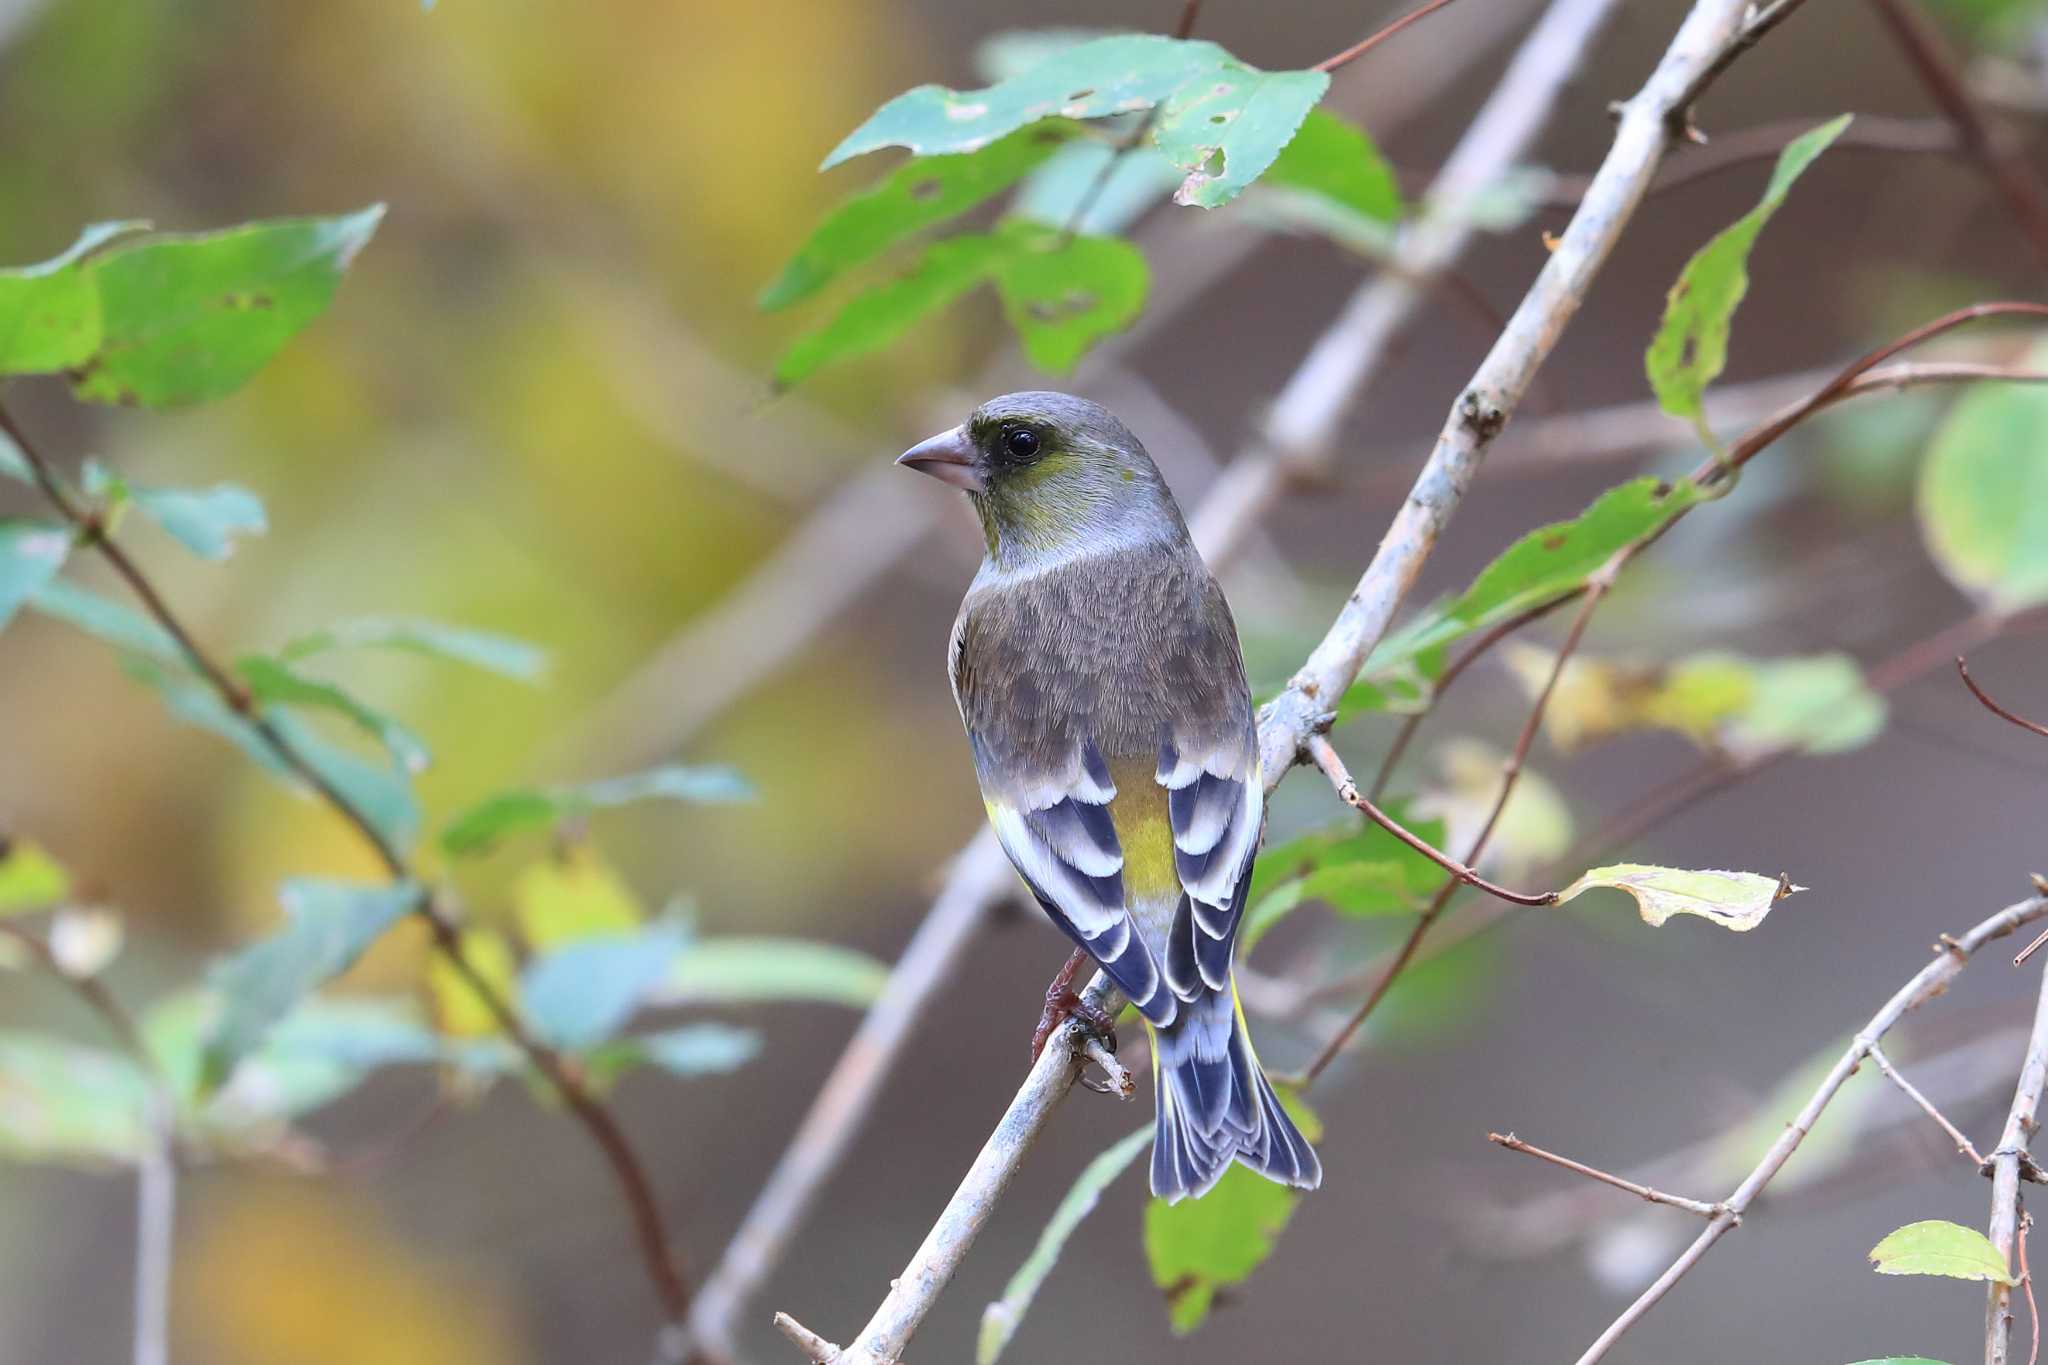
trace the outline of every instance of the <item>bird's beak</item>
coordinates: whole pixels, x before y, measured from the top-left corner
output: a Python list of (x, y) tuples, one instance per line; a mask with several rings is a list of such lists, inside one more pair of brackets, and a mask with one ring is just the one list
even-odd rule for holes
[(897, 458), (896, 463), (972, 493), (986, 493), (986, 487), (975, 467), (975, 449), (965, 426), (950, 429), (915, 445)]

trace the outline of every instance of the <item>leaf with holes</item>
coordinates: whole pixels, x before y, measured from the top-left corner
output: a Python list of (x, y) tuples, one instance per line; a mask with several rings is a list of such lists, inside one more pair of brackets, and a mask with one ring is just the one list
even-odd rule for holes
[(293, 662), (334, 649), (382, 648), (394, 649), (466, 665), (520, 680), (533, 680), (547, 669), (546, 651), (525, 641), (477, 629), (410, 617), (366, 617), (333, 625), (292, 639), (278, 653), (284, 661)]
[(1100, 338), (1128, 326), (1141, 311), (1150, 276), (1142, 254), (1130, 243), (1110, 238), (1068, 236), (1034, 223), (1015, 221), (1003, 225), (1000, 234), (1013, 251), (996, 269), (996, 286), (1006, 314), (1032, 364), (1055, 374), (1066, 374)]
[(1272, 166), (1329, 86), (1329, 74), (1318, 71), (1265, 72), (1230, 61), (1213, 73), (1189, 82), (1165, 102), (1153, 130), (1153, 140), (1165, 156), (1188, 174), (1174, 196), (1176, 204), (1214, 208), (1230, 201)]
[(285, 883), (280, 894), (287, 921), (278, 932), (222, 963), (212, 974), (212, 982), (224, 998), (224, 1006), (205, 1044), (202, 1071), (208, 1088), (224, 1082), (238, 1061), (261, 1044), (272, 1028), (313, 991), (347, 970), (378, 937), (421, 904), (423, 889), (410, 882), (371, 886), (305, 877)]
[(71, 534), (63, 526), (27, 520), (0, 520), (0, 630), (4, 628), (24, 604), (54, 579), (67, 559), (72, 542)]
[(1104, 1191), (1147, 1149), (1153, 1134), (1150, 1125), (1125, 1137), (1089, 1162), (1053, 1211), (1034, 1248), (1008, 1282), (1001, 1297), (984, 1308), (976, 1350), (976, 1365), (992, 1365), (1006, 1348), (1075, 1231), (1097, 1205)]
[(1649, 380), (1665, 412), (1692, 422), (1710, 446), (1716, 444), (1704, 421), (1703, 393), (1724, 369), (1731, 319), (1748, 289), (1747, 260), (1759, 233), (1785, 200), (1794, 182), (1851, 122), (1851, 115), (1843, 115), (1793, 140), (1782, 150), (1761, 202), (1747, 214), (1715, 236), (1691, 258), (1670, 290), (1663, 319), (1644, 359)]
[(110, 222), (88, 226), (70, 248), (53, 259), (31, 266), (0, 269), (0, 374), (53, 373), (83, 364), (97, 352), (101, 343), (101, 313), (98, 293), (79, 265), (87, 255), (118, 236), (147, 228), (142, 222)]
[(272, 220), (205, 234), (150, 236), (90, 258), (81, 269), (100, 299), (101, 341), (93, 355), (76, 366), (75, 391), (84, 400), (166, 407), (186, 405), (226, 396), (255, 374), (291, 337), (326, 310), (344, 272), (375, 231), (384, 210), (380, 204), (347, 216)]
[(1782, 877), (1772, 878), (1746, 872), (1685, 870), (1635, 864), (1619, 864), (1589, 870), (1557, 895), (1559, 904), (1569, 901), (1588, 890), (1605, 888), (1625, 891), (1636, 900), (1643, 920), (1655, 928), (1676, 914), (1698, 915), (1735, 932), (1745, 932), (1759, 925), (1779, 900), (1805, 889)]
[(111, 472), (97, 459), (87, 459), (82, 470), (82, 485), (87, 493), (98, 498), (112, 494), (132, 503), (173, 538), (201, 557), (218, 561), (230, 557), (235, 537), (267, 532), (265, 508), (255, 494), (237, 484), (223, 483), (204, 489), (158, 488), (137, 484)]
[(766, 310), (782, 309), (811, 296), (846, 270), (872, 259), (894, 244), (926, 228), (950, 220), (1010, 187), (1060, 149), (1073, 133), (1073, 124), (1050, 121), (1010, 134), (975, 151), (915, 159), (898, 168), (876, 186), (842, 203), (816, 228), (778, 278), (760, 295), (759, 306)]
[(1883, 1238), (1868, 1254), (1877, 1273), (1897, 1275), (1932, 1275), (1983, 1281), (2009, 1286), (2018, 1284), (2005, 1258), (1982, 1232), (1947, 1221), (1927, 1220), (1902, 1226)]
[[(1992, 612), (2006, 616), (2048, 601), (2048, 391), (2031, 385), (1979, 384), (1960, 398), (1939, 430), (1921, 470), (1917, 496), (1918, 518), (1929, 552), (1950, 580)], [(2030, 364), (2048, 362), (2048, 345), (2031, 351)]]

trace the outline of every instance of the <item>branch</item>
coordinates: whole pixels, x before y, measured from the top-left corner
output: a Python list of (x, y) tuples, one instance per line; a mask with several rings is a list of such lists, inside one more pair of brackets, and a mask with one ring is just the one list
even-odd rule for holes
[[(21, 452), (46, 499), (76, 528), (81, 542), (97, 550), (141, 601), (151, 618), (175, 640), (184, 659), (213, 689), (223, 703), (248, 724), (272, 755), (305, 783), (368, 843), (394, 883), (419, 880), (409, 861), (368, 816), (299, 751), (255, 704), (248, 690), (200, 645), (142, 569), (110, 535), (98, 511), (73, 499), (38, 446), (32, 443), (4, 407), (0, 407), (0, 428)], [(423, 893), (414, 911), (428, 924), (436, 948), (477, 995), (506, 1036), (563, 1101), (604, 1153), (628, 1201), (646, 1269), (670, 1320), (682, 1320), (689, 1310), (690, 1292), (663, 1225), (650, 1180), (615, 1118), (552, 1049), (534, 1037), (502, 994), (474, 967), (462, 945), (459, 927), (432, 895)]]
[(1960, 1129), (1952, 1122), (1917, 1088), (1908, 1081), (1879, 1046), (1873, 1043), (1869, 1050), (1869, 1056), (1884, 1076), (1893, 1082), (1898, 1089), (1940, 1127), (1952, 1139), (1958, 1153), (1968, 1158), (1974, 1168), (1985, 1166), (1985, 1159)]
[(1937, 31), (1907, 0), (1870, 0), (1874, 8), (1932, 98), (1955, 127), (1965, 146), (1979, 158), (2023, 234), (2029, 239), (2038, 265), (2048, 265), (2048, 195), (2028, 157), (1996, 126), (1971, 91)]
[[(2005, 1127), (1987, 1166), (1994, 1187), (1987, 1235), (2007, 1266), (2011, 1265), (2019, 1227), (2021, 1178), (2042, 1179), (2028, 1151), (2028, 1140), (2039, 1125), (2036, 1117), (2048, 1079), (2048, 973), (2044, 973), (2029, 1043)], [(1994, 1284), (1987, 1295), (1985, 1365), (2008, 1365), (2012, 1321), (2009, 1284)]]
[(1452, 0), (1429, 0), (1425, 4), (1397, 19), (1363, 40), (1332, 56), (1316, 63), (1310, 69), (1327, 73), (1332, 72), (1363, 56), (1375, 46), (1449, 4)]
[(1507, 1149), (1533, 1156), (1594, 1180), (1634, 1194), (1645, 1201), (1674, 1207), (1710, 1220), (1726, 1211), (1723, 1206), (1669, 1194), (1534, 1146), (1512, 1134), (1496, 1133), (1488, 1133), (1488, 1141)]
[(1528, 907), (1556, 905), (1557, 892), (1533, 893), (1517, 892), (1489, 881), (1472, 867), (1462, 863), (1407, 829), (1360, 792), (1342, 760), (1326, 737), (1319, 734), (1310, 738), (1308, 750), (1311, 760), (1329, 779), (1339, 798), (1361, 812), (1400, 841), (1449, 872), (1453, 885), (1469, 885), (1508, 903)]
[(1987, 694), (1974, 679), (1970, 673), (1964, 656), (1958, 655), (1955, 661), (1958, 672), (1964, 684), (1977, 700), (1994, 715), (2022, 729), (2048, 739), (2048, 726), (2024, 718), (2001, 705)]
[[(1944, 992), (1978, 948), (2048, 914), (2048, 896), (2036, 896), (2004, 908), (1957, 938), (1944, 937), (1936, 947), (1936, 956), (1885, 1003), (1857, 1035), (1803, 1107), (1764, 1156), (1723, 1202), (1723, 1209), (1675, 1261), (1603, 1333), (1579, 1359), (1578, 1365), (1590, 1365), (1604, 1358), (1617, 1340), (1642, 1319), (1701, 1258), (1736, 1224), (1760, 1192), (1775, 1178), (1863, 1058), (1905, 1014)], [(2048, 1069), (2048, 1014), (2037, 1020), (2037, 1045), (2030, 1047), (2030, 1059), (2038, 1053)], [(2033, 1094), (2038, 1101), (2040, 1086), (2038, 1076)], [(2011, 1166), (2016, 1180), (2018, 1165), (2016, 1157)]]
[[(1302, 670), (1260, 717), (1260, 739), (1267, 784), (1274, 787), (1302, 756), (1328, 699), (1349, 685), (1430, 552), (1484, 456), (1577, 308), (1652, 177), (1666, 145), (1673, 100), (1738, 32), (1742, 0), (1698, 0), (1645, 89), (1624, 110), (1615, 143), (1580, 211), (1557, 244), (1504, 332), (1452, 409), (1429, 461), (1354, 593)], [(1048, 1048), (946, 1210), (859, 1338), (835, 1358), (848, 1365), (895, 1361), (934, 1302), (1027, 1147), (1071, 1087), (1075, 1071), (1072, 1050)], [(1385, 278), (1366, 288), (1313, 349), (1273, 410), (1272, 448), (1319, 455), (1395, 322), (1408, 316), (1412, 290), (1385, 299)], [(1557, 0), (1536, 27), (1445, 172), (1472, 175), (1507, 148), (1510, 158), (1534, 131), (1531, 109), (1547, 109), (1584, 46), (1611, 11), (1611, 0)], [(1466, 239), (1465, 225), (1429, 217), (1403, 242), (1421, 258), (1410, 265), (1438, 270)], [(1271, 474), (1254, 474), (1238, 504), (1258, 507), (1279, 482), (1278, 461)]]
[[(984, 828), (955, 861), (938, 896), (801, 1124), (702, 1292), (691, 1324), (700, 1341), (713, 1350), (727, 1350), (736, 1312), (766, 1277), (873, 1109), (882, 1081), (942, 982), (947, 981), (992, 906), (1015, 890), (1016, 879), (992, 833)], [(1427, 297), (1409, 278), (1424, 278), (1456, 257), (1471, 234), (1464, 223), (1426, 214), (1396, 247), (1408, 276), (1377, 278), (1362, 286), (1301, 368), (1315, 367), (1326, 392), (1298, 384), (1286, 390), (1304, 419), (1281, 432), (1278, 410), (1267, 420), (1261, 438), (1230, 465), (1189, 520), (1195, 542), (1213, 568), (1231, 561), (1287, 482), (1288, 467), (1310, 468), (1320, 460), (1351, 397)], [(1530, 36), (1446, 167), (1460, 193), (1444, 196), (1454, 203), (1496, 180), (1523, 155), (1610, 4), (1553, 0), (1552, 14)], [(1483, 52), (1497, 20), (1490, 17), (1464, 41), (1431, 50), (1429, 57), (1446, 62), (1445, 79)], [(1243, 241), (1191, 221), (1180, 231), (1207, 243)]]

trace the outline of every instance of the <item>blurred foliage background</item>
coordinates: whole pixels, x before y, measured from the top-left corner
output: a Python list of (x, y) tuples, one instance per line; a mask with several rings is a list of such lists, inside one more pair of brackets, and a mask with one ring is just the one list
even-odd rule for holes
[[(396, 610), (500, 630), (545, 645), (553, 665), (539, 686), (388, 656), (352, 658), (340, 676), (431, 739), (437, 760), (418, 785), (432, 822), (511, 782), (588, 777), (670, 757), (733, 764), (759, 791), (748, 805), (638, 808), (605, 818), (605, 853), (649, 906), (685, 897), (708, 932), (804, 934), (892, 958), (922, 913), (936, 867), (982, 820), (940, 656), (977, 544), (964, 512), (946, 502), (920, 549), (726, 708), (704, 706), (746, 631), (618, 707), (619, 690), (728, 597), (830, 491), (987, 395), (960, 390), (1009, 344), (991, 304), (973, 304), (773, 402), (766, 379), (793, 326), (753, 302), (824, 210), (875, 172), (815, 165), (881, 99), (922, 80), (975, 84), (974, 45), (995, 30), (1083, 23), (1166, 30), (1180, 5), (1069, 0), (625, 0), (267, 5), (238, 0), (0, 0), (0, 262), (46, 259), (91, 221), (143, 216), (168, 229), (391, 205), (330, 311), (235, 398), (180, 416), (76, 408), (51, 384), (9, 400), (46, 448), (169, 486), (233, 479), (264, 495), (272, 528), (223, 567), (183, 556), (145, 527), (133, 542), (190, 621), (222, 648), (271, 645), (332, 619)], [(1524, 918), (1417, 974), (1323, 1094), (1331, 1178), (1247, 1296), (1172, 1346), (1137, 1247), (1136, 1184), (1117, 1188), (1064, 1261), (1019, 1352), (1046, 1355), (1076, 1333), (1085, 1359), (1337, 1357), (1366, 1335), (1388, 1357), (1528, 1360), (1579, 1349), (1682, 1226), (1629, 1224), (1583, 1246), (1519, 1248), (1477, 1211), (1552, 1187), (1483, 1144), (1489, 1126), (1619, 1166), (1733, 1126), (1895, 985), (1928, 939), (2012, 899), (2041, 860), (2047, 753), (2024, 749), (1939, 674), (1896, 695), (1883, 737), (1850, 755), (1791, 763), (1642, 836), (1632, 851), (1682, 865), (1787, 869), (1815, 889), (1747, 940), (1584, 912)], [(337, 1166), (318, 1180), (256, 1163), (191, 1172), (181, 1210), (175, 1358), (228, 1365), (640, 1359), (653, 1315), (607, 1175), (569, 1123), (508, 1089), (442, 1113), (429, 1075), (390, 1075), (309, 1123)], [(280, 878), (375, 872), (348, 831), (207, 735), (177, 726), (87, 638), (27, 616), (0, 641), (0, 827), (34, 834), (131, 922), (113, 987), (145, 1001), (276, 922)], [(1883, 398), (1802, 432), (1640, 565), (1594, 631), (1595, 648), (1664, 657), (1709, 648), (1883, 658), (1966, 612), (1921, 551), (1909, 509), (1914, 468), (1952, 393)], [(2041, 264), (1964, 159), (1843, 149), (1814, 169), (1769, 231), (1735, 337), (1731, 382), (1835, 363), (1949, 306), (2040, 293)], [(1058, 940), (1026, 916), (983, 941), (745, 1330), (759, 1359), (782, 1358), (766, 1315), (787, 1306), (819, 1329), (864, 1318), (1012, 1090)], [(1839, 1358), (1968, 1343), (1970, 1313), (1870, 1283), (1862, 1251), (1909, 1216), (1982, 1217), (1975, 1186), (1934, 1180), (1940, 1135), (1906, 1134), (1756, 1220), (1658, 1315), (1669, 1357)], [(1328, 244), (1276, 234), (1116, 368), (1089, 381), (1152, 445), (1186, 502), (1208, 482), (1364, 266)], [(1347, 421), (1339, 487), (1283, 506), (1269, 544), (1230, 583), (1254, 672), (1277, 684), (1341, 601), (1490, 330), (1460, 309), (1432, 307)], [(854, 1022), (824, 1004), (728, 1010), (766, 1035), (760, 1059), (727, 1077), (634, 1076), (616, 1095), (696, 1268), (710, 1264)], [(130, 1200), (124, 1183), (94, 1172), (0, 1164), (0, 1361), (112, 1361), (125, 1352)], [(1640, 354), (1685, 257), (1756, 200), (1763, 163), (1668, 192), (1646, 207), (1534, 396), (1531, 417), (1646, 397)], [(1427, 180), (1534, 9), (1526, 0), (1470, 0), (1338, 78), (1330, 100), (1371, 127), (1410, 186)], [(1926, 95), (1862, 6), (1817, 7), (1736, 68), (1700, 112), (1710, 131), (1839, 113), (1926, 118)], [(1682, 471), (1698, 454), (1679, 425), (1626, 460), (1507, 463), (1486, 472), (1420, 593), (1453, 591), (1510, 538), (1637, 470)], [(978, 1316), (1083, 1161), (1134, 1121), (1093, 1102), (1062, 1116), (918, 1351), (962, 1359)], [(1610, 135), (1604, 106), (1639, 85), (1684, 5), (1627, 3), (1538, 146), (1536, 161), (1565, 175), (1591, 170)], [(1377, 6), (1210, 3), (1201, 32), (1262, 66), (1304, 66), (1377, 26)], [(1539, 747), (1540, 773), (1583, 829), (1692, 760), (1682, 739), (1649, 734), (1576, 757)], [(1953, 39), (1998, 79), (2040, 93), (2041, 7), (1933, 3)], [(2021, 1023), (2029, 986), (1991, 962), (1914, 1044), (1929, 1053)], [(1564, 213), (1547, 206), (1470, 253), (1469, 284), (1496, 310), (1518, 299)], [(1432, 726), (1454, 789), (1460, 736), (1502, 746), (1523, 714), (1514, 676), (1492, 667)], [(2016, 710), (2048, 714), (2048, 644), (2015, 634), (1977, 656)], [(72, 1000), (22, 973), (0, 974), (0, 1023), (91, 1035)], [(351, 974), (356, 991), (414, 990), (425, 937), (403, 930)], [(531, 846), (459, 870), (479, 916), (499, 915)], [(1269, 1061), (1298, 1062), (1323, 1028), (1317, 1016), (1261, 1027)], [(1306, 780), (1283, 791), (1276, 833), (1328, 817), (1328, 793)], [(1957, 1103), (1983, 1125), (2003, 1103), (1994, 1081)], [(2038, 163), (2040, 107), (2007, 111)], [(904, 507), (947, 495), (902, 479)], [(1212, 233), (1261, 231), (1218, 214)]]

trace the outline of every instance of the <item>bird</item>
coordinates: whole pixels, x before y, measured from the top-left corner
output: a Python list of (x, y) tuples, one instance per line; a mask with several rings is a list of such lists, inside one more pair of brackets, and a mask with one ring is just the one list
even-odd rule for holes
[[(1150, 1174), (1152, 1192), (1170, 1202), (1207, 1193), (1235, 1160), (1282, 1185), (1314, 1189), (1321, 1181), (1320, 1158), (1282, 1106), (1254, 1051), (1235, 985), (1232, 961), (1266, 813), (1257, 728), (1234, 619), (1157, 467), (1137, 437), (1102, 405), (1067, 394), (1034, 390), (990, 398), (959, 425), (907, 449), (896, 462), (964, 491), (981, 525), (986, 551), (950, 633), (947, 666), (989, 818), (1003, 849), (1044, 912), (1128, 998), (1150, 1034), (1156, 1115)], [(1082, 961), (1078, 952), (1047, 995), (1049, 1011)]]

